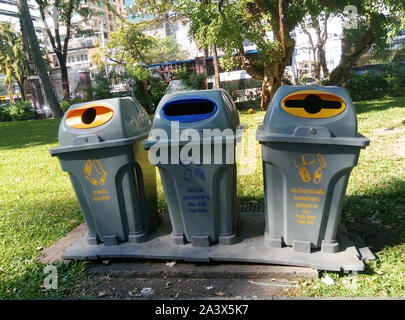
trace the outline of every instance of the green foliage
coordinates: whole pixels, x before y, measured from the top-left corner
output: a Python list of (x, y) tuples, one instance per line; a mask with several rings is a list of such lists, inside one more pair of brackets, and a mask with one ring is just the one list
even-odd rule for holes
[(25, 101), (17, 101), (14, 103), (12, 103), (7, 106), (0, 109), (0, 121), (10, 121), (10, 120), (14, 121), (27, 120), (34, 119), (36, 114), (34, 108), (33, 109), (31, 100), (27, 100)]
[(112, 98), (113, 96), (110, 91), (111, 81), (111, 74), (106, 75), (105, 69), (101, 68), (100, 70), (95, 76), (93, 84), (89, 87), (87, 89), (88, 96), (91, 97), (96, 100), (99, 99), (103, 99)]
[(27, 60), (26, 55), (24, 50), (23, 41), (21, 34), (15, 32), (14, 27), (8, 22), (0, 24), (0, 73), (5, 74), (4, 82), (3, 84), (8, 86), (10, 92), (14, 81), (18, 81), (21, 83), (26, 76), (27, 72)]
[(394, 65), (387, 65), (386, 71), (380, 75), (369, 71), (361, 75), (356, 75), (346, 81), (345, 86), (353, 100), (363, 100), (379, 98), (386, 96), (394, 96), (400, 94), (402, 95), (405, 90), (405, 70), (400, 69)]
[(67, 101), (60, 101), (60, 106), (64, 112), (66, 112), (70, 106), (71, 104)]
[(9, 111), (7, 107), (6, 105), (6, 107), (0, 106), (0, 122), (3, 121), (11, 121), (12, 119), (9, 113)]
[(180, 47), (172, 37), (159, 38), (144, 34), (144, 27), (142, 22), (132, 22), (126, 21), (120, 23), (118, 31), (114, 32), (110, 34), (110, 40), (107, 45), (106, 50), (106, 56), (110, 59), (124, 65), (130, 66), (141, 63), (144, 64), (149, 64), (175, 60), (181, 60), (185, 58), (186, 52), (180, 49)]
[(169, 36), (170, 37), (159, 38), (155, 38), (156, 40), (155, 46), (150, 49), (149, 55), (150, 63), (154, 63), (165, 62), (169, 61), (182, 60), (187, 57), (187, 51), (181, 50), (179, 45), (174, 38)]
[(122, 77), (123, 81), (131, 88), (132, 92), (132, 96), (135, 97), (150, 113), (152, 110), (152, 108), (156, 107), (160, 100), (166, 92), (167, 84), (159, 78), (152, 76), (151, 70), (140, 66), (135, 66), (137, 67), (127, 68)]
[(156, 40), (151, 36), (145, 35), (139, 27), (137, 23), (131, 22), (120, 23), (118, 31), (110, 33), (110, 40), (107, 45), (106, 50), (106, 55), (108, 58), (121, 64), (125, 64), (132, 65), (141, 62), (147, 65), (150, 61), (149, 52), (156, 44)]
[(346, 80), (345, 86), (353, 100), (363, 100), (380, 98), (386, 95), (388, 87), (388, 84), (386, 80), (383, 75), (375, 74), (370, 72), (366, 72), (365, 74), (359, 75), (354, 76), (347, 81)]
[(202, 90), (205, 89), (206, 78), (206, 74), (197, 74), (193, 72), (186, 70), (188, 69), (184, 66), (180, 66), (175, 72), (174, 70), (174, 75), (175, 79), (183, 80), (184, 84), (190, 89), (198, 90)]

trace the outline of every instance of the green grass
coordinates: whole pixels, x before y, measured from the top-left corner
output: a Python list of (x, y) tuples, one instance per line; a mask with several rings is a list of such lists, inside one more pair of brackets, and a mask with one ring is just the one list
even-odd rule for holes
[[(85, 276), (86, 263), (78, 262), (67, 265), (58, 264), (59, 290), (45, 290), (42, 286), (45, 276), (43, 272), (44, 265), (34, 259), (41, 251), (76, 227), (83, 219), (67, 174), (61, 170), (57, 158), (50, 157), (48, 149), (57, 145), (57, 135), (59, 120), (42, 120), (38, 121), (6, 122), (0, 123), (0, 298), (20, 298), (65, 297), (74, 294), (78, 281)], [(365, 272), (353, 277), (339, 273), (323, 272), (322, 277), (327, 274), (335, 280), (335, 284), (328, 286), (320, 280), (302, 282), (299, 290), (294, 294), (308, 296), (405, 296), (405, 160), (397, 155), (399, 137), (405, 136), (405, 97), (361, 102), (356, 103), (359, 131), (371, 139), (371, 146), (361, 152), (359, 163), (352, 173), (343, 207), (342, 219), (349, 230), (354, 230), (363, 237), (376, 255), (378, 260), (369, 263)], [(257, 149), (248, 153), (248, 160), (242, 162), (239, 195), (241, 202), (252, 202), (263, 203), (263, 187), (260, 148), (256, 143)], [(260, 111), (250, 115), (243, 109), (240, 113), (242, 123), (246, 123), (253, 136), (265, 113)], [(162, 188), (159, 183), (159, 207), (162, 211), (166, 206)]]
[[(52, 290), (47, 291), (40, 287), (43, 283), (45, 277), (42, 264), (36, 261), (35, 257), (44, 249), (65, 235), (83, 221), (81, 213), (76, 200), (67, 174), (61, 171), (57, 158), (50, 157), (47, 149), (57, 145), (57, 133), (59, 125), (59, 120), (44, 120), (40, 121), (29, 121), (0, 123), (0, 298), (21, 298), (52, 297), (63, 295), (65, 291), (73, 282), (69, 281), (60, 283), (60, 290), (56, 291)], [(74, 275), (71, 272), (81, 270), (81, 264), (74, 264), (70, 266), (59, 266), (59, 279), (77, 278), (81, 272)]]
[[(365, 272), (351, 277), (340, 273), (324, 272), (315, 282), (302, 282), (301, 290), (296, 294), (308, 296), (348, 296), (352, 297), (365, 296), (384, 296), (405, 297), (405, 159), (397, 154), (396, 150), (405, 150), (405, 142), (398, 139), (405, 136), (405, 97), (389, 99), (381, 99), (356, 103), (359, 131), (370, 139), (371, 143), (369, 147), (361, 151), (358, 166), (353, 169), (343, 206), (342, 219), (349, 230), (354, 230), (364, 238), (366, 243), (376, 255), (377, 259), (368, 264)], [(336, 282), (332, 285), (324, 284), (321, 279), (328, 274)]]

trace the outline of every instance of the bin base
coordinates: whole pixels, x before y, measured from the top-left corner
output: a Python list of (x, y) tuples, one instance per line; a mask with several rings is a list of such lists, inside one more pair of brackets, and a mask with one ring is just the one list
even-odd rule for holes
[[(136, 258), (170, 260), (182, 260), (192, 262), (198, 262), (221, 261), (259, 263), (308, 267), (321, 270), (340, 271), (363, 271), (365, 267), (363, 259), (373, 260), (373, 256), (368, 248), (361, 244), (357, 248), (343, 227), (339, 227), (337, 242), (323, 243), (321, 249), (316, 250), (312, 249), (311, 253), (297, 251), (292, 247), (277, 247), (278, 239), (274, 239), (274, 244), (263, 235), (264, 214), (259, 212), (240, 213), (240, 222), (239, 233), (233, 244), (212, 244), (208, 247), (195, 246), (191, 243), (179, 244), (174, 243), (171, 232), (171, 225), (167, 214), (162, 215), (161, 224), (149, 237), (146, 241), (141, 243), (127, 242), (116, 245), (94, 244), (88, 244), (86, 235), (63, 252), (62, 258), (79, 260), (86, 259), (92, 260), (108, 258)], [(358, 243), (354, 235), (352, 239)], [(333, 253), (338, 247), (339, 252)]]

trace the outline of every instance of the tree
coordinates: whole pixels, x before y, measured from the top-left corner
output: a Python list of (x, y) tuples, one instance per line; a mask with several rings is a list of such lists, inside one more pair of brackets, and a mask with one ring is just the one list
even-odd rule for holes
[[(66, 101), (70, 100), (70, 94), (68, 72), (66, 64), (67, 60), (68, 46), (70, 39), (75, 32), (82, 33), (86, 31), (80, 29), (79, 25), (73, 23), (72, 18), (77, 14), (84, 19), (87, 19), (95, 13), (88, 6), (87, 1), (79, 0), (54, 0), (35, 0), (39, 7), (41, 17), (45, 22), (48, 15), (49, 16), (53, 17), (53, 26), (45, 28), (46, 34), (50, 41), (53, 50), (58, 59), (61, 73), (63, 94)], [(101, 0), (97, 1), (103, 3), (111, 12), (116, 13), (114, 7), (110, 5), (109, 0)], [(62, 37), (61, 32), (62, 27), (65, 31), (65, 33)], [(89, 0), (89, 2), (96, 2), (95, 0)], [(89, 33), (93, 30), (87, 30)]]
[[(238, 1), (224, 0), (212, 0), (210, 4), (204, 5), (193, 0), (182, 0), (178, 10), (191, 18), (191, 33), (198, 43), (212, 43), (225, 51), (225, 57), (222, 62), (224, 67), (228, 68), (238, 66), (246, 70), (248, 74), (262, 82), (262, 91), (261, 108), (266, 109), (273, 95), (280, 85), (288, 83), (284, 77), (285, 69), (291, 58), (296, 43), (290, 34), (307, 15), (316, 16), (321, 5), (323, 10), (343, 16), (347, 16), (345, 9), (347, 5), (355, 5), (359, 14), (358, 19), (370, 21), (367, 27), (363, 30), (357, 30), (358, 40), (343, 56), (340, 64), (329, 76), (328, 84), (341, 84), (349, 76), (351, 68), (361, 55), (368, 51), (372, 45), (378, 45), (385, 42), (389, 30), (394, 30), (403, 19), (404, 5), (404, 0), (392, 0), (376, 2), (375, 0), (344, 0), (340, 1), (326, 0), (315, 1), (311, 0), (242, 0)], [(243, 44), (244, 40), (248, 40), (257, 46), (257, 55), (246, 55)]]
[(12, 88), (12, 84), (17, 81), (21, 94), (23, 100), (25, 100), (24, 87), (24, 82), (27, 76), (27, 60), (25, 55), (22, 37), (19, 33), (16, 33), (13, 26), (8, 22), (0, 24), (0, 70), (5, 76), (4, 84), (6, 84), (8, 88), (10, 98), (10, 102), (14, 103)]
[(27, 0), (17, 0), (17, 4), (21, 21), (23, 25), (23, 29), (26, 33), (33, 59), (35, 63), (38, 70), (47, 100), (49, 106), (53, 113), (54, 117), (62, 117), (64, 113), (59, 104), (52, 87), (47, 71), (46, 66), (43, 60), (37, 37), (35, 31), (30, 13), (27, 4)]
[[(136, 17), (143, 19), (141, 25), (143, 25), (144, 29), (153, 29), (162, 24), (165, 24), (167, 31), (168, 21), (185, 23), (190, 22), (191, 17), (189, 11), (183, 9), (184, 4), (182, 0), (137, 0), (134, 5), (129, 11)], [(217, 51), (217, 47), (215, 43), (200, 42), (195, 39), (200, 48), (204, 50), (204, 56), (207, 57), (209, 48), (213, 57), (213, 61), (215, 81), (215, 85), (218, 89), (220, 86), (220, 66)], [(199, 0), (199, 4), (203, 6), (211, 4), (211, 0)], [(145, 20), (144, 17), (148, 17)]]
[[(72, 24), (72, 19), (73, 15), (76, 10), (84, 15), (88, 15), (89, 12), (87, 8), (82, 7), (82, 1), (80, 0), (57, 1), (41, 0), (36, 0), (39, 7), (41, 17), (45, 22), (48, 15), (49, 16), (53, 17), (53, 25), (54, 33), (52, 33), (50, 26), (46, 26), (45, 30), (51, 44), (53, 50), (56, 55), (59, 62), (62, 82), (62, 89), (65, 101), (70, 101), (70, 95), (68, 74), (67, 65), (66, 67), (68, 44), (71, 38)], [(67, 29), (63, 41), (60, 33), (60, 23)]]
[(330, 74), (328, 79), (325, 85), (342, 85), (351, 75), (351, 69), (363, 55), (373, 48), (379, 50), (386, 47), (388, 38), (394, 35), (404, 24), (405, 1), (401, 0), (388, 0), (384, 1), (362, 0), (342, 1), (320, 0), (319, 3), (338, 13), (342, 16), (348, 16), (344, 9), (348, 5), (354, 5), (357, 11), (357, 16), (354, 16), (355, 22), (355, 27), (344, 28), (344, 39), (345, 49), (339, 64)]
[(106, 47), (105, 54), (108, 59), (121, 65), (130, 65), (138, 63), (149, 64), (175, 60), (182, 60), (185, 56), (185, 52), (179, 48), (179, 46), (172, 37), (159, 38), (147, 35), (143, 33), (143, 25), (135, 22), (122, 22), (117, 31), (110, 34), (110, 40)]
[[(321, 70), (323, 78), (328, 76), (329, 72), (326, 61), (325, 45), (327, 41), (328, 37), (328, 20), (331, 16), (330, 12), (322, 10), (322, 6), (318, 6), (319, 10), (314, 9), (304, 20), (300, 25), (301, 28), (306, 35), (307, 35), (310, 47), (313, 53), (313, 60), (315, 61), (316, 69), (316, 78), (321, 80)], [(316, 42), (316, 46), (310, 30), (311, 28), (315, 31)]]
[[(291, 38), (290, 33), (304, 17), (308, 10), (307, 1), (255, 0), (228, 1), (224, 0), (213, 1), (207, 5), (196, 4), (193, 0), (185, 0), (182, 5), (182, 9), (191, 19), (191, 33), (198, 43), (214, 44), (224, 50), (225, 54), (222, 63), (227, 68), (238, 66), (246, 70), (248, 74), (262, 82), (262, 96), (261, 107), (266, 110), (271, 97), (284, 80), (284, 71), (290, 60), (295, 46), (295, 41)], [(243, 44), (246, 39), (256, 45), (258, 53), (254, 56), (246, 54)]]

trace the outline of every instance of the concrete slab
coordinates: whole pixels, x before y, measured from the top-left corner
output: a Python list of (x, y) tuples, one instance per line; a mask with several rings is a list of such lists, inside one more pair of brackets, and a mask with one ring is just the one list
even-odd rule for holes
[(86, 271), (98, 276), (108, 275), (112, 277), (127, 278), (193, 278), (216, 279), (285, 279), (290, 280), (303, 279), (310, 280), (318, 277), (318, 271), (314, 269), (299, 267), (284, 266), (247, 264), (213, 263), (208, 264), (194, 263), (187, 263), (139, 261), (117, 261), (113, 260), (107, 266), (103, 263), (96, 263)]
[(87, 259), (92, 260), (114, 258), (124, 258), (170, 260), (180, 260), (188, 262), (208, 262), (213, 261), (261, 264), (299, 266), (313, 269), (337, 271), (363, 271), (365, 267), (360, 252), (344, 232), (340, 231), (338, 237), (340, 248), (339, 253), (326, 253), (319, 250), (310, 253), (296, 252), (291, 247), (277, 248), (271, 247), (264, 237), (263, 233), (264, 221), (264, 212), (241, 213), (240, 226), (240, 232), (237, 242), (232, 245), (223, 245), (215, 244), (209, 247), (194, 247), (190, 244), (176, 245), (171, 241), (171, 228), (169, 218), (164, 215), (160, 226), (145, 243), (136, 243), (128, 242), (119, 244), (115, 246), (105, 246), (104, 244), (92, 245), (87, 244), (85, 237), (66, 248), (62, 255), (63, 259)]
[(64, 237), (60, 239), (43, 251), (41, 253), (37, 258), (40, 261), (45, 264), (53, 263), (59, 261), (66, 262), (70, 261), (62, 258), (62, 254), (65, 249), (76, 242), (80, 240), (87, 231), (87, 227), (85, 223), (82, 223)]

